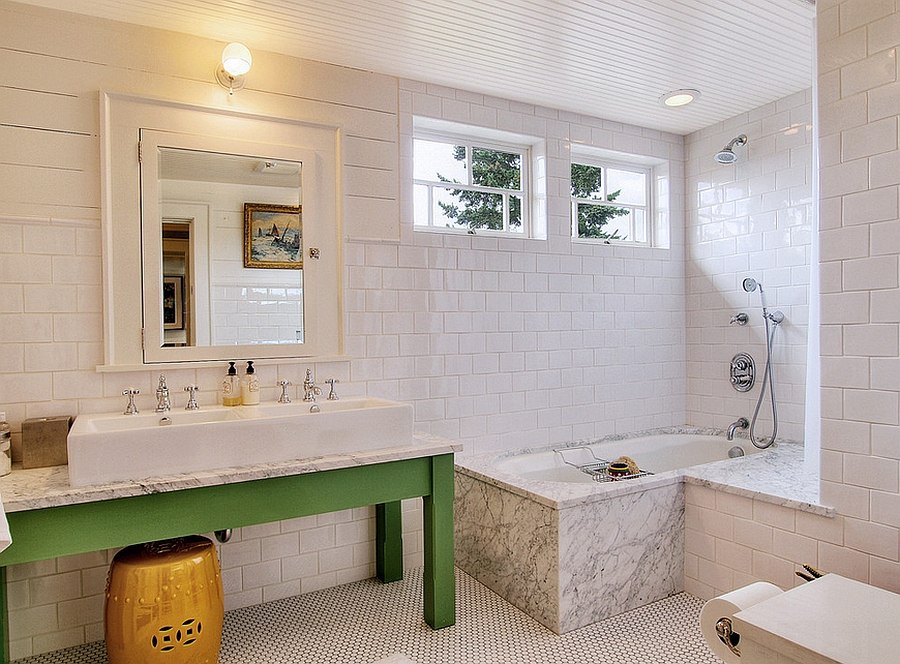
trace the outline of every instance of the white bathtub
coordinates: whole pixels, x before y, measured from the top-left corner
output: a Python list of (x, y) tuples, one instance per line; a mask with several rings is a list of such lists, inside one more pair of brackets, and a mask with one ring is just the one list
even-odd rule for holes
[(584, 483), (594, 482), (593, 477), (568, 464), (583, 465), (594, 462), (594, 457), (610, 461), (624, 455), (633, 458), (643, 471), (659, 474), (726, 459), (731, 448), (738, 447), (747, 455), (760, 451), (745, 439), (739, 439), (729, 442), (723, 436), (695, 434), (658, 434), (615, 440), (605, 440), (591, 444), (587, 449), (574, 447), (523, 453), (498, 458), (495, 463), (497, 470), (515, 475), (527, 480)]

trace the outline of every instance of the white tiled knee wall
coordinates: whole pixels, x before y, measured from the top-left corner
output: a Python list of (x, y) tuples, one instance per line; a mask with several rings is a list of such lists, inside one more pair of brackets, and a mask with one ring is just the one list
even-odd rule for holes
[(692, 484), (685, 484), (685, 590), (693, 595), (707, 599), (760, 580), (772, 583), (786, 590), (804, 582), (794, 573), (803, 563), (856, 578), (856, 552), (843, 548), (845, 523), (841, 516), (829, 517)]
[[(221, 568), (226, 610), (272, 601), (375, 576), (375, 531), (374, 508), (366, 507), (236, 529), (229, 543), (217, 545)], [(107, 574), (115, 550), (107, 550), (8, 567), (8, 595), (11, 660), (103, 639), (103, 615)], [(424, 563), (421, 498), (403, 501), (403, 548), (405, 568), (420, 566)]]

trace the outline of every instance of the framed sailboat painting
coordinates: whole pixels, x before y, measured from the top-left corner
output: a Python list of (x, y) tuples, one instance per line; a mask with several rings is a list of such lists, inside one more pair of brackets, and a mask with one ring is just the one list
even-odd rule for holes
[(244, 256), (243, 265), (247, 268), (284, 269), (303, 269), (302, 218), (301, 206), (290, 206), (256, 203), (244, 203)]

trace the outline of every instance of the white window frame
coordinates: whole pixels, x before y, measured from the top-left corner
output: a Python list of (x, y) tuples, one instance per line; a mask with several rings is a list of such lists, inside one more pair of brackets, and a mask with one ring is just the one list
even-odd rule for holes
[[(465, 146), (467, 152), (466, 167), (468, 183), (472, 181), (472, 171), (473, 167), (472, 150), (478, 148), (520, 155), (520, 188), (516, 190), (478, 185), (442, 182), (438, 180), (425, 180), (413, 178), (413, 193), (416, 186), (426, 186), (428, 193), (428, 224), (420, 224), (416, 215), (415, 202), (413, 202), (413, 226), (415, 231), (486, 235), (506, 237), (529, 238), (534, 237), (532, 221), (532, 200), (531, 176), (532, 146), (528, 144), (501, 141), (494, 139), (484, 139), (478, 136), (449, 132), (444, 132), (416, 129), (413, 134), (413, 141), (418, 139)], [(434, 189), (446, 190), (450, 188), (483, 193), (503, 195), (503, 230), (456, 228), (434, 224)], [(510, 230), (509, 225), (510, 197), (516, 195), (521, 199), (521, 231)], [(413, 163), (412, 172), (416, 171)]]
[[(569, 174), (571, 175), (571, 165), (583, 165), (603, 168), (602, 181), (603, 199), (576, 198), (570, 194), (570, 206), (571, 230), (573, 239), (580, 242), (610, 244), (625, 246), (646, 247), (654, 246), (656, 227), (655, 219), (656, 211), (654, 192), (654, 168), (645, 164), (582, 154), (573, 154), (570, 160)], [(633, 239), (611, 239), (583, 237), (578, 234), (578, 204), (601, 205), (639, 210), (644, 210), (645, 241), (637, 241)], [(635, 173), (644, 174), (646, 205), (625, 204), (615, 200), (611, 201), (607, 200), (607, 177), (606, 173), (609, 168)], [(633, 224), (636, 215), (632, 214), (631, 238), (635, 236)], [(571, 182), (568, 190), (571, 192)]]

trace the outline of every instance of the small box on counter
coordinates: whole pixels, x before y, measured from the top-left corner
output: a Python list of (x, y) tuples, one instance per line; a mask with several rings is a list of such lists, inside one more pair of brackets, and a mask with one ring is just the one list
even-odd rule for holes
[(50, 417), (26, 419), (22, 424), (22, 456), (23, 468), (27, 469), (67, 464), (67, 436), (73, 421), (72, 416), (56, 416)]

